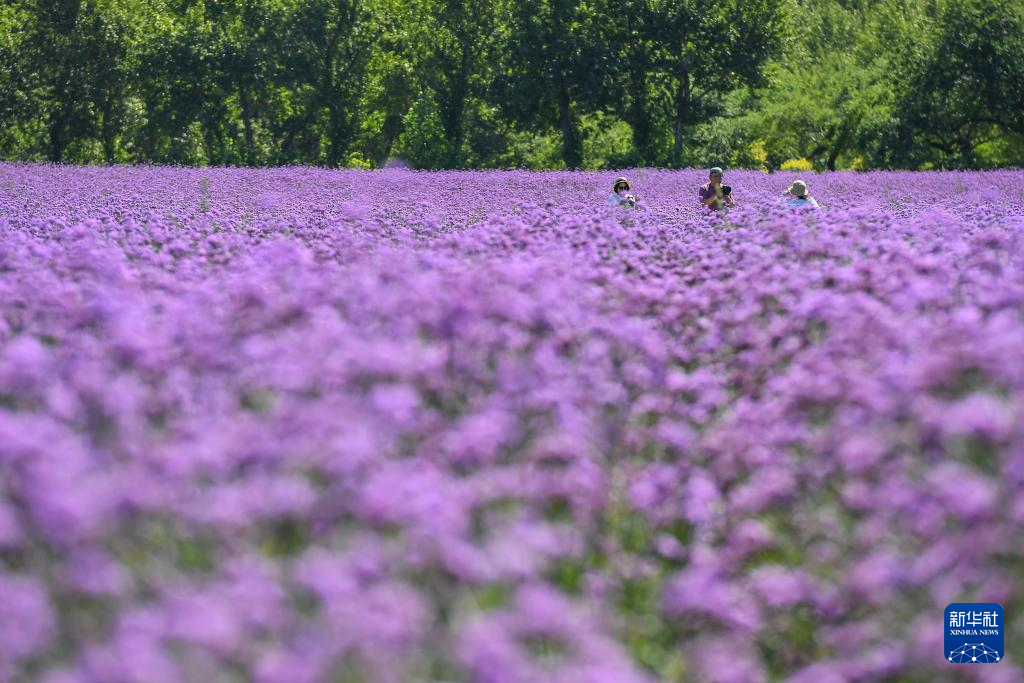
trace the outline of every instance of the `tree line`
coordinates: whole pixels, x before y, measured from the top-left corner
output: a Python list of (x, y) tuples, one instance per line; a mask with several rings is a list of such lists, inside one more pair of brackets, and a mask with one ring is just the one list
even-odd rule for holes
[(379, 0), (9, 0), (0, 7), (0, 158), (80, 163), (166, 163), (200, 165), (316, 165), (378, 167), (398, 158), (418, 168), (602, 168), (636, 166), (724, 165), (766, 168), (976, 168), (1024, 164), (1024, 3), (987, 0)]

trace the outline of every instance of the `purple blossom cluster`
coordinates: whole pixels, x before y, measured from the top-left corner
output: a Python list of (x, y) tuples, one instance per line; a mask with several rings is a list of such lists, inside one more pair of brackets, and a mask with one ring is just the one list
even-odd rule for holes
[[(469, 681), (483, 683), (835, 683), (1024, 680), (1024, 495), (1024, 172), (828, 174), (808, 180), (822, 212), (785, 209), (774, 202), (792, 175), (730, 172), (737, 210), (708, 217), (696, 198), (702, 172), (637, 170), (631, 178), (645, 210), (627, 213), (603, 205), (614, 175), (575, 173), (83, 168), (3, 164), (0, 181), (0, 682), (84, 683)], [(1008, 657), (996, 666), (952, 666), (942, 658), (943, 607), (969, 601), (999, 602), (1006, 609)]]

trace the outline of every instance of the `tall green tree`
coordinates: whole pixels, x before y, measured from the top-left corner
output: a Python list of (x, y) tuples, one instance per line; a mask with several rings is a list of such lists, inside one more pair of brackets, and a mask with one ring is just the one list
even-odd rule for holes
[[(335, 166), (344, 162), (353, 148), (359, 132), (360, 103), (367, 66), (373, 51), (372, 28), (369, 11), (362, 0), (310, 0), (299, 4), (285, 27), (285, 66), (295, 78), (291, 85), (300, 93), (301, 102), (297, 114), (290, 119), (284, 143), (286, 151), (296, 144), (307, 159), (314, 154), (327, 165)], [(312, 129), (319, 134), (310, 135)]]
[(722, 0), (712, 3), (701, 0), (649, 0), (656, 41), (659, 48), (658, 68), (667, 86), (671, 116), (673, 143), (670, 159), (675, 166), (682, 163), (684, 142), (688, 130), (715, 114), (725, 94), (737, 88), (763, 82), (763, 69), (768, 60), (780, 54), (784, 45), (785, 29), (782, 11), (790, 5), (784, 0)]
[(227, 164), (233, 160), (233, 142), (229, 137), (229, 118), (228, 95), (223, 89), (224, 79), (221, 72), (220, 45), (218, 15), (209, 13), (204, 2), (183, 2), (163, 7), (164, 11), (152, 18), (155, 30), (148, 31), (141, 42), (137, 56), (135, 90), (145, 106), (145, 121), (137, 135), (137, 148), (142, 158), (167, 163), (204, 163)]
[(580, 168), (583, 160), (583, 149), (579, 126), (580, 112), (591, 108), (608, 70), (611, 53), (604, 43), (598, 23), (602, 18), (584, 0), (512, 0), (507, 54), (508, 68), (504, 78), (503, 106), (512, 117), (534, 128), (545, 128), (553, 123), (561, 135), (562, 157), (567, 168)]
[(434, 94), (445, 140), (445, 165), (452, 168), (462, 166), (467, 108), (478, 87), (485, 56), (497, 29), (497, 23), (502, 18), (495, 12), (500, 6), (492, 0), (434, 0), (420, 5), (426, 12), (422, 25), (425, 30), (423, 59), (420, 65), (425, 82)]
[(32, 105), (38, 96), (29, 78), (29, 64), (25, 56), (25, 27), (31, 24), (34, 18), (24, 5), (13, 3), (0, 6), (0, 155), (6, 158), (33, 158), (31, 135), (24, 129), (30, 119), (29, 112), (33, 109)]
[(942, 154), (942, 158), (956, 166), (974, 167), (980, 165), (975, 150), (984, 142), (1006, 135), (1024, 136), (1024, 4), (994, 0), (947, 0), (940, 8), (927, 31), (923, 49), (906, 51), (900, 105), (905, 139), (919, 139)]
[(678, 165), (712, 160), (771, 169), (800, 156), (819, 168), (873, 168), (984, 167), (1024, 163), (1024, 4), (991, 0), (468, 0), (8, 0), (0, 4), (0, 157), (93, 163), (146, 161), (192, 164), (268, 164), (381, 165), (396, 154), (421, 167)]
[(69, 148), (78, 143), (102, 138), (103, 156), (108, 162), (114, 159), (114, 141), (120, 126), (120, 107), (126, 80), (124, 65), (128, 48), (126, 31), (115, 3), (96, 0), (32, 0), (21, 4), (24, 36), (11, 66), (22, 94), (7, 98), (15, 102), (30, 92), (35, 106), (30, 115), (41, 117), (45, 123), (45, 157), (51, 161), (67, 161)]
[(659, 82), (657, 71), (658, 59), (658, 43), (657, 15), (650, 0), (607, 0), (600, 9), (606, 18), (600, 23), (613, 55), (608, 65), (610, 77), (606, 82), (605, 104), (619, 115), (629, 126), (632, 132), (633, 162), (637, 165), (654, 165), (666, 161), (658, 132), (664, 121), (665, 116), (659, 116), (657, 97)]
[(416, 73), (422, 39), (411, 27), (416, 26), (419, 3), (406, 0), (373, 0), (369, 8), (372, 28), (375, 38), (373, 52), (366, 67), (362, 97), (362, 117), (360, 149), (366, 160), (376, 166), (381, 166), (389, 159), (404, 129), (404, 122), (418, 88)]
[(279, 3), (268, 0), (238, 0), (230, 4), (219, 18), (217, 61), (218, 90), (231, 98), (231, 104), (237, 108), (236, 121), (240, 117), (242, 132), (241, 159), (248, 165), (257, 164), (263, 156), (257, 148), (257, 136), (269, 114), (268, 103), (272, 101), (273, 86), (281, 77), (281, 71), (276, 65), (278, 51), (283, 47), (278, 41), (277, 34), (284, 22), (283, 13), (278, 9)]
[(731, 127), (739, 134), (734, 138), (737, 147), (759, 145), (764, 155), (762, 162), (769, 167), (776, 167), (788, 159), (802, 158), (812, 161), (816, 167), (835, 170), (842, 155), (878, 155), (881, 140), (893, 126), (894, 83), (892, 78), (891, 53), (884, 45), (892, 34), (901, 35), (917, 22), (911, 10), (875, 0), (853, 3), (842, 0), (820, 0), (789, 15), (793, 40), (782, 57), (769, 63), (765, 70), (766, 84), (743, 95), (730, 106), (736, 113), (734, 119), (720, 127)]

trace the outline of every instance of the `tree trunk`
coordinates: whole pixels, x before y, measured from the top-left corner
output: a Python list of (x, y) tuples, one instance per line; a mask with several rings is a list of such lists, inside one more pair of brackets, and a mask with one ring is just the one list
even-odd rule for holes
[(671, 161), (671, 166), (676, 167), (680, 167), (682, 163), (682, 143), (684, 131), (684, 124), (686, 119), (685, 110), (681, 110), (677, 109), (674, 120), (673, 131), (674, 137)]
[(563, 159), (568, 169), (579, 169), (582, 165), (582, 146), (579, 138), (571, 102), (567, 87), (563, 84), (559, 88), (558, 98), (559, 114), (562, 142)]
[(685, 127), (688, 122), (691, 104), (690, 95), (689, 73), (684, 65), (680, 70), (678, 88), (675, 99), (675, 109), (673, 125), (674, 140), (672, 154), (671, 165), (679, 168), (682, 164), (682, 150)]
[(458, 168), (462, 160), (461, 152), (464, 135), (464, 121), (466, 102), (468, 97), (470, 70), (469, 47), (463, 43), (457, 68), (450, 73), (447, 87), (441, 95), (440, 110), (441, 120), (445, 135), (447, 145), (445, 164), (448, 168)]
[(453, 129), (451, 133), (451, 166), (457, 169), (460, 165), (462, 160), (461, 154), (464, 135), (464, 120), (466, 104), (469, 92), (469, 83), (471, 67), (470, 56), (470, 46), (464, 40), (461, 49), (461, 57), (459, 78), (457, 82), (456, 98), (454, 102), (453, 121)]
[(215, 157), (216, 142), (213, 130), (207, 125), (203, 125), (203, 147), (208, 165), (217, 165), (218, 161)]
[(112, 116), (111, 112), (111, 108), (108, 101), (105, 105), (102, 112), (102, 120), (101, 135), (104, 153), (105, 163), (109, 165), (114, 163), (115, 149), (115, 129), (111, 120)]
[(841, 126), (829, 153), (826, 163), (829, 171), (836, 171), (836, 162), (838, 157), (846, 147), (846, 143), (849, 136), (849, 128), (845, 125)]
[[(320, 86), (318, 96), (319, 101), (328, 109), (329, 118), (328, 127), (328, 139), (327, 164), (332, 167), (337, 166), (343, 152), (342, 147), (342, 142), (339, 138), (342, 116), (338, 109), (339, 105), (334, 87), (335, 83), (333, 69), (339, 41), (344, 30), (342, 19), (337, 19), (326, 45), (321, 61)], [(339, 3), (339, 9), (343, 9), (343, 3)]]
[(630, 105), (628, 115), (633, 137), (633, 147), (637, 165), (648, 166), (656, 163), (654, 152), (652, 148), (652, 126), (646, 100), (646, 74), (643, 69), (638, 69), (632, 73), (630, 80)]
[(449, 143), (448, 166), (451, 168), (459, 168), (462, 161), (461, 153), (464, 134), (463, 120), (464, 100), (459, 103), (457, 115), (452, 124), (452, 129), (449, 133)]
[(239, 87), (239, 94), (243, 124), (246, 149), (245, 156), (246, 164), (252, 167), (255, 163), (255, 158), (254, 137), (252, 121), (252, 109), (248, 89), (244, 87)]
[(55, 163), (62, 161), (63, 153), (67, 145), (65, 116), (63, 103), (60, 102), (51, 116), (49, 128), (48, 160)]
[(827, 169), (830, 171), (836, 171), (836, 161), (843, 148), (842, 141), (840, 138), (832, 148), (827, 159)]
[(960, 134), (957, 141), (959, 161), (962, 168), (966, 168), (973, 169), (977, 167), (974, 151), (975, 144), (973, 140), (974, 131), (969, 128), (967, 132)]
[(68, 70), (62, 68), (59, 73), (55, 74), (53, 98), (54, 106), (49, 118), (48, 133), (48, 147), (47, 152), (48, 160), (55, 163), (61, 161), (68, 142), (68, 124), (69, 112), (68, 93), (65, 84), (69, 83), (72, 76)]
[(347, 146), (347, 137), (344, 132), (344, 113), (340, 111), (338, 103), (332, 103), (329, 107), (329, 138), (328, 157), (327, 161), (329, 166), (336, 167), (340, 165)]

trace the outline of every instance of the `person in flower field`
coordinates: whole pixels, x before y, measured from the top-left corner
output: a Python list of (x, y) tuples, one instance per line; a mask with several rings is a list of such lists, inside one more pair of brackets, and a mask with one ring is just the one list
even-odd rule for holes
[(716, 211), (724, 212), (735, 206), (731, 193), (732, 188), (722, 183), (724, 173), (721, 167), (712, 167), (709, 172), (709, 181), (700, 187), (699, 196), (701, 203), (707, 208), (709, 212)]
[(786, 206), (811, 207), (817, 209), (819, 206), (815, 199), (810, 195), (806, 183), (802, 180), (797, 179), (793, 181), (786, 191), (780, 198), (779, 203)]
[(608, 206), (617, 206), (629, 210), (634, 210), (639, 208), (638, 203), (638, 197), (630, 193), (631, 189), (630, 181), (624, 177), (618, 177), (615, 181), (612, 194), (608, 197), (607, 202)]

